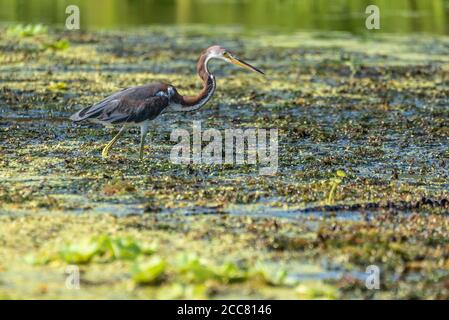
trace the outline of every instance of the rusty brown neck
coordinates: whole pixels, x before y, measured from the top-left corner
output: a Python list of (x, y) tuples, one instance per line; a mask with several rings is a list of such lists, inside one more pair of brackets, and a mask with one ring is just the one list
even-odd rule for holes
[(182, 105), (182, 110), (189, 111), (198, 109), (208, 102), (212, 96), (215, 90), (216, 84), (214, 76), (210, 74), (208, 68), (208, 64), (210, 57), (207, 52), (203, 52), (200, 57), (197, 64), (197, 72), (203, 83), (203, 88), (198, 95), (194, 96), (182, 96), (180, 104)]

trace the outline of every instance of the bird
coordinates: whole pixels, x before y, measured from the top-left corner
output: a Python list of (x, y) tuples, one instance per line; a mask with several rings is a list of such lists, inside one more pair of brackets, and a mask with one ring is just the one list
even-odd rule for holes
[(109, 96), (97, 103), (82, 109), (74, 114), (69, 118), (76, 123), (87, 121), (108, 126), (121, 126), (120, 130), (102, 150), (102, 158), (108, 158), (111, 149), (129, 126), (140, 126), (140, 140), (139, 159), (143, 160), (143, 154), (145, 139), (150, 127), (150, 122), (163, 113), (170, 112), (187, 112), (197, 110), (206, 104), (212, 97), (216, 88), (216, 78), (209, 70), (209, 62), (214, 59), (221, 60), (264, 75), (262, 71), (239, 58), (233, 53), (219, 45), (214, 45), (202, 51), (197, 63), (197, 72), (203, 84), (202, 90), (196, 96), (181, 95), (173, 85), (160, 82), (126, 88)]

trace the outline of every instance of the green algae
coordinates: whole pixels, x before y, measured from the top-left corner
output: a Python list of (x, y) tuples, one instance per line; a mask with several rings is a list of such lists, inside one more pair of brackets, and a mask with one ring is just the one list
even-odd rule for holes
[[(158, 27), (124, 32), (71, 32), (55, 29), (22, 38), (0, 29), (0, 297), (10, 298), (326, 298), (448, 298), (449, 257), (449, 144), (448, 137), (449, 59), (446, 53), (449, 42), (448, 37), (354, 36), (336, 33), (326, 37), (315, 33), (244, 35), (232, 27), (219, 29)], [(142, 163), (137, 156), (139, 134), (134, 128), (116, 145), (110, 159), (102, 160), (100, 152), (115, 132), (95, 125), (73, 125), (66, 118), (73, 112), (121, 88), (156, 81), (168, 81), (189, 95), (199, 90), (194, 68), (199, 51), (217, 41), (246, 57), (268, 74), (265, 80), (221, 63), (211, 66), (218, 79), (216, 95), (208, 105), (196, 113), (164, 115), (154, 121)], [(204, 128), (279, 128), (279, 172), (273, 176), (259, 176), (257, 166), (179, 165), (169, 162), (171, 129), (192, 127), (192, 120), (201, 120)], [(65, 288), (65, 266), (77, 263), (81, 272), (81, 290)], [(373, 263), (381, 269), (381, 290), (368, 290), (365, 286), (365, 269)]]

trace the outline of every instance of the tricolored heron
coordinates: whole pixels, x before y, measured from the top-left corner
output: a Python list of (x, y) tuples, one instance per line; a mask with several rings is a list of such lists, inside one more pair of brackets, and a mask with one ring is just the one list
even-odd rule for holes
[(209, 72), (208, 64), (211, 59), (219, 59), (262, 74), (263, 72), (240, 59), (221, 46), (216, 45), (204, 50), (200, 56), (197, 65), (197, 72), (203, 83), (203, 88), (199, 94), (195, 96), (188, 96), (180, 95), (174, 86), (164, 83), (154, 83), (142, 86), (128, 88), (111, 95), (98, 103), (85, 108), (74, 114), (70, 118), (73, 122), (89, 121), (106, 125), (123, 125), (118, 133), (104, 148), (101, 155), (106, 159), (110, 150), (128, 126), (135, 125), (140, 126), (141, 130), (140, 149), (140, 159), (143, 159), (143, 152), (145, 137), (149, 128), (149, 122), (154, 119), (163, 112), (177, 112), (197, 110), (204, 105), (211, 99), (216, 87), (215, 77)]

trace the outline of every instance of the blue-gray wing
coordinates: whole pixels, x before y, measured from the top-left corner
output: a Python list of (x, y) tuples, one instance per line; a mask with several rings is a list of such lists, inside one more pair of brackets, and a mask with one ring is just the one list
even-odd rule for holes
[(154, 96), (156, 97), (151, 97), (144, 100), (138, 100), (124, 99), (111, 101), (107, 108), (104, 108), (101, 114), (95, 118), (102, 122), (108, 122), (106, 123), (116, 124), (128, 122), (137, 123), (156, 118), (169, 104), (169, 99), (165, 96)]
[(116, 93), (106, 98), (100, 102), (92, 106), (83, 109), (74, 114), (69, 118), (73, 121), (78, 122), (86, 120), (94, 120), (114, 124), (128, 122), (141, 122), (147, 120), (151, 120), (157, 117), (170, 103), (167, 92), (168, 85), (159, 83), (149, 85), (129, 88)]

